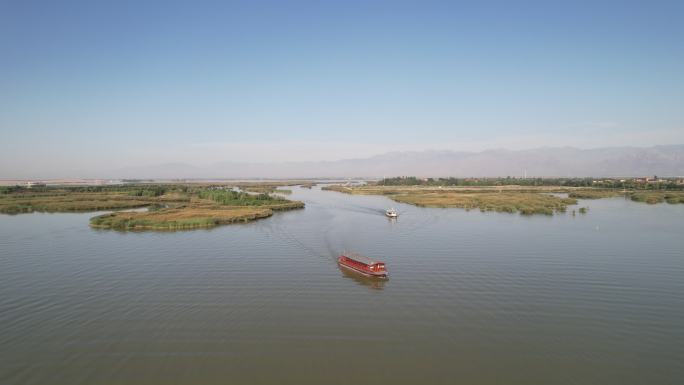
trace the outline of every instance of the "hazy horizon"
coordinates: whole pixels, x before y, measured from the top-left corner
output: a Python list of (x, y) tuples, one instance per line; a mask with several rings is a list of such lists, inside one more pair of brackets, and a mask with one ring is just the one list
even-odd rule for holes
[(374, 178), (407, 175), (423, 177), (565, 177), (622, 177), (658, 175), (668, 177), (684, 177), (684, 144), (644, 147), (613, 147), (582, 149), (568, 146), (558, 147), (543, 147), (523, 150), (491, 149), (480, 151), (426, 150), (418, 151), (396, 151), (344, 159), (316, 161), (255, 162), (216, 161), (209, 163), (195, 163), (171, 162), (115, 168), (97, 168), (84, 166), (68, 173), (26, 175), (23, 170), (16, 174), (0, 178), (0, 181), (25, 180), (96, 179), (249, 179)]
[(203, 3), (131, 2), (99, 3), (72, 1), (58, 3), (26, 1), (0, 5), (0, 88), (0, 178), (96, 175), (119, 169), (173, 163), (204, 165), (222, 162), (265, 163), (335, 161), (364, 158), (395, 151), (481, 151), (498, 147), (513, 150), (568, 146), (582, 149), (629, 146), (640, 147), (684, 143), (684, 25), (679, 20), (684, 4), (666, 1), (644, 4), (577, 2), (570, 4), (521, 4), (516, 7), (436, 2), (262, 2), (211, 2)]

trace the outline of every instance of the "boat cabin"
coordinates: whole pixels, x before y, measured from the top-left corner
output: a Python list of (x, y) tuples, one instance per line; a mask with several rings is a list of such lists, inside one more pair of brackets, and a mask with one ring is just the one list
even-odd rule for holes
[(382, 277), (386, 277), (387, 273), (385, 263), (381, 261), (374, 260), (366, 256), (355, 253), (350, 253), (348, 252), (343, 254), (338, 258), (338, 262), (343, 266), (349, 268), (366, 275)]

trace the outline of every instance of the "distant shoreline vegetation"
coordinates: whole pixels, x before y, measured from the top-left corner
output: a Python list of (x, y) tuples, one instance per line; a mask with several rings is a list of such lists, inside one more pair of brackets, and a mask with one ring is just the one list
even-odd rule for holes
[[(596, 199), (620, 196), (628, 197), (634, 201), (652, 204), (663, 202), (672, 203), (684, 203), (684, 184), (677, 180), (646, 179), (629, 181), (603, 179), (599, 181), (590, 178), (554, 179), (479, 178), (437, 178), (396, 177), (384, 179), (364, 185), (334, 185), (323, 187), (323, 190), (336, 191), (350, 194), (383, 195), (398, 202), (424, 207), (476, 209), (483, 211), (491, 211), (515, 213), (526, 215), (540, 214), (547, 215), (566, 211), (568, 206), (578, 204), (577, 199)], [(605, 185), (614, 185), (626, 186), (631, 183), (641, 189), (606, 188)], [(567, 199), (557, 196), (552, 193), (568, 193)], [(587, 209), (583, 207), (580, 212), (585, 213)]]
[(643, 202), (649, 204), (654, 204), (661, 203), (665, 202), (671, 204), (684, 204), (684, 192), (674, 192), (652, 191), (646, 192), (635, 192), (630, 195), (631, 200), (638, 202)]
[(401, 177), (385, 178), (369, 184), (383, 186), (470, 186), (474, 187), (483, 186), (522, 186), (579, 187), (586, 187), (610, 189), (645, 190), (684, 190), (684, 178), (660, 178), (656, 176), (637, 178), (519, 178), (512, 177), (498, 178), (421, 178), (411, 176)]
[(488, 188), (442, 189), (433, 187), (417, 186), (348, 186), (332, 185), (321, 188), (324, 190), (363, 195), (383, 195), (398, 202), (410, 204), (421, 207), (446, 208), (460, 208), (468, 210), (477, 209), (483, 212), (490, 211), (514, 213), (519, 213), (523, 215), (532, 215), (536, 214), (549, 215), (559, 212), (566, 212), (567, 206), (577, 204), (577, 200), (573, 198), (564, 198), (556, 196), (545, 190), (530, 191), (530, 189), (505, 189), (499, 190)]
[[(13, 186), (0, 188), (0, 213), (9, 214), (17, 214), (35, 212), (82, 212), (112, 210), (122, 210), (148, 207), (148, 211), (117, 211), (91, 218), (90, 223), (92, 227), (122, 230), (176, 230), (196, 228), (206, 228), (228, 223), (245, 222), (270, 216), (275, 211), (303, 208), (305, 203), (286, 199), (266, 193), (250, 193), (242, 191), (235, 191), (233, 185), (145, 184), (141, 185), (58, 187), (43, 186), (34, 188)], [(259, 185), (250, 187), (268, 189), (276, 191), (274, 186)]]

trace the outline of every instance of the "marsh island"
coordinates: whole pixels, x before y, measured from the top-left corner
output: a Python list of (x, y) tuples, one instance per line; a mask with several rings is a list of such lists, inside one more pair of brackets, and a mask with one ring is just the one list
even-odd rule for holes
[(562, 179), (525, 179), (503, 178), (463, 179), (452, 178), (436, 179), (420, 179), (413, 177), (398, 177), (362, 184), (331, 185), (323, 187), (324, 190), (361, 195), (383, 195), (397, 202), (423, 207), (474, 209), (530, 215), (535, 214), (552, 215), (559, 212), (565, 212), (569, 206), (578, 204), (578, 199), (597, 199), (622, 196), (637, 202), (652, 204), (666, 202), (671, 204), (684, 203), (684, 192), (682, 186), (669, 182), (657, 185), (649, 184), (644, 185), (620, 183), (615, 185), (608, 180), (598, 182), (584, 178)]
[[(176, 230), (211, 227), (224, 224), (250, 221), (271, 216), (276, 211), (304, 208), (304, 203), (290, 200), (265, 192), (254, 193), (241, 190), (232, 185), (155, 184), (149, 185), (138, 185), (55, 187), (25, 188), (13, 186), (0, 189), (0, 213), (13, 214), (36, 212), (86, 212), (110, 210), (120, 210), (92, 217), (89, 224), (95, 228), (126, 230)], [(262, 188), (267, 191), (276, 191), (274, 186), (252, 186), (248, 189)]]

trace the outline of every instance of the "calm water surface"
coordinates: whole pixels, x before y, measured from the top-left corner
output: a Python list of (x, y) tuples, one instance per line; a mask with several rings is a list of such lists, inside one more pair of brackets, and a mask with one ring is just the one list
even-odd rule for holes
[[(588, 215), (524, 216), (452, 209), (425, 209), (393, 203), (384, 197), (360, 196), (295, 188), (292, 197), (307, 202), (304, 210), (280, 213), (261, 221), (212, 229), (170, 233), (98, 231), (88, 228), (89, 214), (32, 214), (0, 217), (0, 384), (601, 384), (681, 384), (684, 380), (684, 205), (643, 205), (619, 198), (580, 202), (590, 208)], [(386, 260), (391, 277), (386, 283), (363, 279), (339, 269), (334, 255), (347, 248)], [(383, 210), (394, 205), (401, 214), (395, 222), (383, 217)]]

